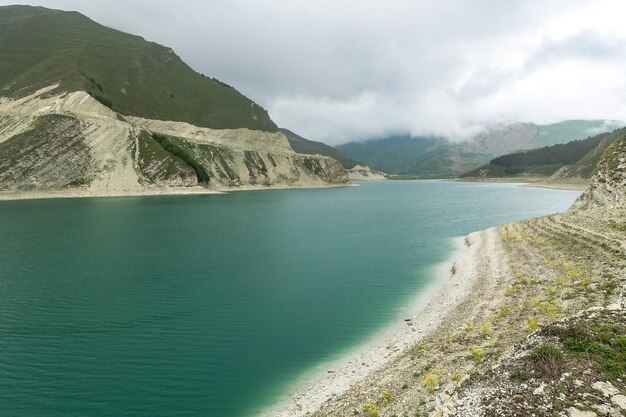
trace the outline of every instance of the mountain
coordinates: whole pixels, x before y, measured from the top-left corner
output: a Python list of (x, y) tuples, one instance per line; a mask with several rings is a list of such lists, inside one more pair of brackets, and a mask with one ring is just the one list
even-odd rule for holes
[(171, 49), (129, 34), (105, 27), (76, 12), (67, 12), (27, 6), (7, 6), (0, 9), (0, 91), (3, 96), (15, 98), (24, 96), (54, 84), (59, 86), (47, 94), (55, 94), (66, 91), (85, 91), (115, 111), (122, 114), (154, 119), (182, 121), (199, 126), (217, 129), (247, 128), (274, 132), (278, 130), (264, 109), (242, 95), (233, 88), (215, 79), (208, 78), (196, 72), (183, 62)]
[(550, 176), (567, 165), (575, 164), (587, 154), (595, 150), (604, 139), (612, 134), (604, 133), (582, 140), (571, 141), (565, 144), (558, 144), (532, 150), (512, 153), (494, 159), (488, 164), (462, 175), (461, 177), (474, 177), (489, 178), (531, 176)]
[(414, 138), (407, 136), (394, 136), (389, 138), (372, 140), (364, 142), (353, 142), (338, 146), (338, 149), (353, 158), (364, 162), (371, 166), (387, 172), (398, 174), (410, 174), (444, 176), (453, 174), (450, 168), (452, 162), (449, 158), (448, 153), (451, 146), (450, 143), (441, 138), (418, 137)]
[(360, 164), (361, 163), (348, 157), (344, 153), (333, 147), (320, 142), (318, 142), (306, 139), (287, 129), (281, 128), (280, 130), (287, 136), (290, 145), (295, 152), (302, 154), (327, 156), (337, 160), (347, 169), (351, 169)]
[(626, 135), (626, 128), (614, 130), (611, 134), (605, 136), (600, 142), (597, 147), (592, 150), (575, 163), (570, 165), (565, 166), (558, 171), (552, 176), (556, 179), (575, 178), (591, 178), (603, 154), (612, 144)]
[(583, 209), (598, 208), (614, 213), (618, 210), (622, 210), (626, 208), (626, 135), (622, 131), (620, 137), (607, 147), (600, 158), (594, 172), (591, 185), (588, 190), (579, 197), (573, 207), (573, 210)]
[(388, 138), (371, 140), (362, 142), (353, 142), (337, 147), (348, 156), (390, 173), (414, 175), (424, 177), (454, 177), (477, 168), (487, 163), (493, 158), (517, 151), (528, 150), (585, 138), (592, 134), (598, 134), (620, 126), (619, 122), (598, 120), (583, 121), (579, 120), (571, 120), (548, 125), (538, 125), (530, 123), (518, 123), (510, 125), (495, 126), (467, 141), (461, 142), (452, 142), (444, 138), (428, 137), (393, 136)]
[(172, 188), (201, 186), (211, 190), (256, 187), (287, 187), (324, 186), (348, 182), (346, 170), (335, 160), (328, 157), (297, 154), (263, 109), (231, 87), (197, 73), (181, 61), (172, 50), (130, 35), (104, 27), (77, 13), (25, 6), (0, 6), (0, 191), (76, 190), (88, 195), (104, 195), (124, 193), (142, 193)]

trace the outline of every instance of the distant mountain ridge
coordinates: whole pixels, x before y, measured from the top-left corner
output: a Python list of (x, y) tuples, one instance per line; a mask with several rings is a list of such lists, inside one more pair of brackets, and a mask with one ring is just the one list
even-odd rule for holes
[(553, 145), (528, 151), (522, 151), (509, 154), (493, 159), (489, 163), (460, 176), (470, 178), (495, 178), (518, 177), (551, 177), (555, 179), (591, 179), (592, 175), (599, 160), (606, 149), (617, 140), (626, 135), (626, 127), (608, 133), (604, 133), (582, 140), (577, 140), (562, 144)]
[[(608, 138), (619, 136), (619, 132), (625, 129), (621, 129), (611, 133), (603, 133), (586, 139), (573, 141), (563, 144), (558, 144), (532, 150), (516, 152), (495, 158), (485, 165), (462, 175), (460, 177), (491, 178), (516, 177), (549, 177), (563, 169), (577, 163), (588, 154), (594, 152), (602, 142)], [(584, 172), (579, 172), (576, 179), (590, 179), (594, 167), (590, 167)]]
[(467, 141), (455, 143), (440, 137), (420, 137), (398, 136), (361, 142), (353, 142), (338, 146), (338, 149), (353, 158), (390, 173), (412, 175), (428, 178), (446, 178), (458, 176), (486, 164), (496, 157), (522, 150), (528, 150), (585, 138), (623, 126), (620, 122), (600, 120), (581, 121), (573, 120), (547, 125), (538, 125), (530, 123), (521, 123), (492, 127), (485, 132)]

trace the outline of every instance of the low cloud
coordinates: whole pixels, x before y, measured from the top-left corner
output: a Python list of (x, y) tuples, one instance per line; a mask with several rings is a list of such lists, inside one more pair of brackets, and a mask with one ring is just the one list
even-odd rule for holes
[(626, 120), (626, 86), (623, 75), (626, 70), (626, 28), (622, 21), (626, 5), (620, 0), (540, 0), (521, 2), (446, 0), (435, 2), (404, 0), (385, 2), (369, 0), (247, 0), (178, 1), (114, 0), (105, 2), (70, 0), (44, 0), (33, 3), (54, 8), (78, 10), (101, 23), (172, 47), (196, 70), (226, 81), (268, 109), (275, 122), (304, 136), (334, 144), (394, 134), (439, 135), (461, 140), (492, 123), (516, 121), (550, 122), (573, 118), (601, 118)]

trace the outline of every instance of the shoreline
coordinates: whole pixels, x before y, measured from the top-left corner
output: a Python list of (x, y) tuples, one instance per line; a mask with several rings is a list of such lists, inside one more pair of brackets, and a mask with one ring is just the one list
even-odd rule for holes
[(585, 191), (591, 183), (591, 180), (580, 180), (576, 179), (564, 180), (553, 180), (548, 177), (505, 177), (501, 178), (459, 178), (444, 180), (446, 181), (470, 183), (483, 183), (506, 184), (514, 184), (521, 187), (530, 187), (552, 189), (571, 191)]
[[(197, 195), (212, 195), (227, 194), (232, 192), (309, 189), (319, 189), (360, 186), (357, 182), (363, 182), (363, 179), (344, 184), (328, 184), (293, 186), (244, 186), (236, 188), (210, 189), (199, 187), (171, 188), (149, 188), (138, 190), (114, 191), (110, 192), (104, 191), (95, 191), (75, 189), (40, 191), (7, 191), (0, 190), (0, 202), (7, 201), (84, 198), (108, 198), (131, 197), (174, 196)], [(444, 181), (472, 183), (485, 183), (508, 184), (516, 185), (520, 187), (530, 187), (563, 190), (568, 191), (585, 191), (590, 183), (586, 181), (557, 181), (536, 178), (530, 179), (497, 178), (483, 179), (457, 179), (443, 179), (434, 181)], [(418, 180), (416, 181), (433, 181), (428, 179)]]
[(51, 199), (96, 198), (142, 197), (167, 196), (179, 196), (194, 195), (198, 196), (207, 195), (216, 195), (227, 194), (232, 192), (251, 191), (291, 190), (304, 189), (320, 189), (359, 186), (356, 184), (348, 183), (344, 184), (310, 185), (292, 187), (286, 186), (275, 186), (265, 187), (247, 186), (236, 188), (229, 188), (221, 190), (208, 189), (200, 187), (172, 188), (158, 188), (133, 191), (97, 192), (86, 190), (69, 189), (65, 190), (43, 191), (0, 191), (0, 202), (5, 201), (40, 200)]
[[(479, 277), (476, 268), (476, 260), (486, 240), (495, 235), (496, 227), (472, 233), (464, 237), (452, 238), (452, 249), (447, 258), (431, 267), (432, 280), (424, 289), (414, 296), (398, 311), (397, 316), (393, 321), (362, 343), (343, 353), (337, 358), (318, 365), (304, 373), (294, 385), (273, 405), (257, 411), (254, 415), (260, 417), (300, 417), (309, 415), (319, 410), (325, 402), (346, 392), (395, 359), (437, 330), (445, 316), (459, 307), (461, 301), (467, 299), (474, 284)], [(455, 273), (451, 273), (454, 265)]]

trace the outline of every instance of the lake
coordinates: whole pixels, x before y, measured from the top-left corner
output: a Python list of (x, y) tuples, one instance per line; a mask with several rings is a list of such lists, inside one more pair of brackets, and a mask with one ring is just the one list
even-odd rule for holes
[(446, 259), (452, 249), (452, 238), (499, 224), (566, 210), (579, 193), (509, 185), (429, 181), (360, 182), (360, 186), (324, 189), (239, 192), (223, 195), (0, 201), (0, 416), (204, 416), (245, 417), (276, 401), (308, 370), (348, 351), (395, 319), (404, 305), (432, 281), (432, 266)]

